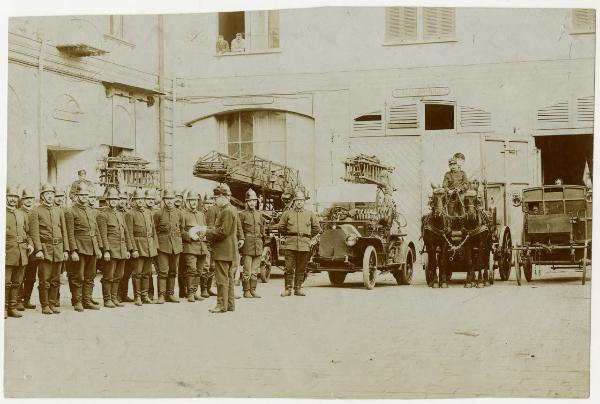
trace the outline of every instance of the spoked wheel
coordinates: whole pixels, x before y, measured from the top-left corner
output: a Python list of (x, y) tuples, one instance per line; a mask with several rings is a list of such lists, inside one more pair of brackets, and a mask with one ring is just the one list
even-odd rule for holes
[(523, 271), (525, 278), (527, 282), (531, 282), (532, 278), (532, 262), (530, 258), (526, 257), (523, 261)]
[(423, 269), (425, 272), (426, 282), (428, 286), (431, 286), (434, 277), (432, 276), (431, 272), (428, 267), (428, 253), (423, 253), (421, 256), (422, 265)]
[(494, 263), (495, 265), (493, 253), (490, 250), (488, 264), (489, 281), (490, 285), (494, 285), (495, 276), (495, 272)]
[(498, 265), (500, 277), (501, 280), (504, 281), (508, 280), (510, 276), (512, 260), (513, 260), (512, 251), (512, 239), (511, 234), (509, 228), (505, 228), (502, 234), (502, 238), (499, 242)]
[(363, 280), (365, 288), (369, 290), (373, 289), (376, 283), (377, 279), (377, 257), (375, 248), (373, 246), (369, 246), (364, 250), (363, 261)]
[(516, 280), (518, 285), (521, 286), (521, 267), (522, 263), (521, 261), (520, 252), (515, 250), (514, 255), (515, 270)]
[(411, 283), (413, 275), (413, 261), (412, 250), (409, 249), (407, 254), (406, 261), (402, 266), (404, 268), (393, 272), (394, 277), (399, 285), (408, 285)]
[(328, 272), (329, 281), (334, 285), (339, 285), (343, 284), (347, 274), (347, 272), (342, 272), (332, 271)]
[(262, 283), (266, 283), (269, 281), (271, 272), (271, 248), (267, 246), (263, 248), (263, 251), (260, 266), (260, 278)]

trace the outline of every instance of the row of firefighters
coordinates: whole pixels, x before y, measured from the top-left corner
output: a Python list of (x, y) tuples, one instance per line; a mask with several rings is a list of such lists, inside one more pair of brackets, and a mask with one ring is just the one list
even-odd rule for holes
[[(156, 191), (136, 189), (131, 196), (109, 188), (106, 197), (107, 206), (95, 208), (95, 198), (84, 181), (76, 182), (70, 193), (74, 205), (69, 207), (64, 204), (65, 194), (50, 184), (42, 185), (39, 194), (39, 204), (35, 204), (36, 195), (26, 188), (20, 193), (11, 185), (6, 190), (6, 210), (5, 317), (22, 317), (22, 312), (37, 307), (30, 302), (37, 275), (40, 306), (44, 314), (60, 313), (60, 274), (66, 270), (73, 308), (80, 313), (83, 309), (99, 310), (101, 304), (92, 297), (97, 268), (102, 272), (103, 307), (108, 308), (122, 307), (124, 302), (132, 302), (139, 307), (145, 304), (179, 303), (180, 297), (195, 302), (217, 295), (216, 306), (209, 312), (224, 313), (235, 310), (234, 280), (239, 262), (243, 263), (242, 281), (245, 298), (259, 298), (256, 289), (266, 232), (265, 220), (256, 207), (258, 198), (253, 190), (246, 191), (245, 209), (238, 211), (230, 202), (231, 192), (227, 184), (219, 184), (214, 190), (214, 195), (203, 200), (199, 194), (191, 191), (178, 193), (165, 189), (161, 199)], [(282, 212), (277, 230), (285, 236), (285, 287), (282, 296), (298, 295), (305, 296), (302, 287), (309, 258), (310, 242), (320, 231), (319, 220), (314, 213), (304, 208), (305, 194), (296, 191), (292, 208)], [(157, 274), (155, 299), (152, 265)], [(134, 294), (133, 299), (128, 296), (130, 278)], [(212, 292), (213, 277), (216, 281), (217, 293)], [(173, 293), (178, 279), (179, 297)]]

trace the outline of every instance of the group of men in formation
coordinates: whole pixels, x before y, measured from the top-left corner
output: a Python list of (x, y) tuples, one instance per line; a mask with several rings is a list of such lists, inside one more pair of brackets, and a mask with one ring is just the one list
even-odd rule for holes
[[(43, 315), (60, 313), (60, 274), (66, 270), (74, 311), (99, 310), (101, 305), (92, 296), (97, 269), (101, 269), (103, 306), (107, 308), (123, 307), (125, 302), (132, 302), (137, 306), (148, 304), (179, 303), (181, 297), (192, 303), (217, 295), (216, 306), (209, 312), (222, 313), (235, 310), (234, 280), (238, 266), (242, 262), (243, 298), (261, 298), (256, 291), (266, 232), (266, 221), (257, 208), (258, 197), (251, 188), (245, 193), (245, 209), (238, 211), (230, 202), (231, 192), (227, 184), (219, 184), (213, 191), (213, 196), (204, 198), (192, 191), (176, 192), (165, 189), (161, 199), (156, 190), (135, 189), (130, 196), (110, 187), (105, 194), (106, 206), (96, 208), (97, 196), (80, 172), (80, 179), (74, 182), (69, 195), (73, 202), (71, 207), (65, 206), (65, 193), (50, 184), (44, 184), (39, 190), (39, 204), (34, 207), (36, 196), (27, 188), (18, 193), (15, 187), (7, 187), (5, 290), (5, 316), (19, 318), (26, 309), (36, 309), (31, 299), (37, 274), (39, 299)], [(320, 232), (319, 221), (314, 213), (304, 209), (304, 193), (300, 191), (294, 193), (293, 205), (282, 213), (278, 226), (279, 233), (285, 237), (285, 268), (283, 297), (292, 295), (305, 296), (302, 286), (310, 253), (310, 240)], [(130, 279), (134, 295), (133, 299), (128, 296)], [(158, 276), (154, 288), (153, 265)], [(216, 280), (217, 294), (212, 291), (213, 279)], [(179, 293), (175, 295), (176, 279)]]

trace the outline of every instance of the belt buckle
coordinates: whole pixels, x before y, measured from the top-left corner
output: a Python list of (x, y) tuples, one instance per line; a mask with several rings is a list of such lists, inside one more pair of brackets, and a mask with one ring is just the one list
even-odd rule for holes
[(16, 242), (18, 243), (22, 243), (24, 242), (24, 238), (21, 236), (16, 236)]
[(54, 245), (58, 245), (60, 241), (58, 238), (54, 238), (52, 241), (53, 246)]
[(95, 237), (95, 232), (94, 231), (90, 231), (89, 234), (89, 236), (93, 237), (94, 235)]

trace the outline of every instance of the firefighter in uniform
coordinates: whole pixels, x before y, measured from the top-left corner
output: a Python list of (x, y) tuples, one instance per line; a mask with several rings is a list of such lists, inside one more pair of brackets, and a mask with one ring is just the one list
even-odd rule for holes
[(303, 191), (296, 191), (294, 197), (294, 208), (283, 212), (278, 225), (278, 229), (281, 235), (285, 236), (284, 252), (285, 258), (285, 272), (284, 277), (285, 289), (281, 296), (284, 297), (291, 295), (292, 284), (294, 288), (294, 294), (298, 296), (306, 296), (302, 289), (302, 284), (305, 278), (305, 274), (310, 252), (310, 239), (316, 236), (320, 231), (320, 227), (319, 220), (313, 212), (304, 209), (305, 197)]
[(456, 212), (456, 203), (462, 203), (462, 195), (469, 187), (469, 182), (465, 172), (461, 170), (460, 171), (456, 157), (449, 158), (449, 171), (445, 173), (442, 186), (446, 191), (449, 196), (448, 203), (448, 212), (452, 217)]
[[(211, 247), (209, 243), (209, 250), (206, 262), (201, 275), (201, 297), (206, 298), (217, 295), (211, 290), (215, 271), (214, 258), (212, 258)], [(205, 215), (207, 226), (214, 226), (219, 209), (219, 208), (215, 203), (215, 195), (206, 196), (204, 207)]]
[(196, 194), (191, 191), (187, 191), (185, 196), (186, 208), (183, 212), (184, 227), (182, 232), (183, 246), (183, 254), (184, 266), (180, 268), (180, 272), (185, 270), (187, 274), (187, 298), (188, 302), (192, 302), (205, 299), (196, 293), (200, 282), (200, 276), (205, 264), (208, 250), (203, 236), (196, 234), (189, 234), (190, 229), (194, 227), (199, 227), (206, 232), (206, 222), (203, 211), (198, 209), (198, 205), (201, 198)]
[(77, 171), (78, 177), (78, 179), (73, 182), (70, 188), (69, 195), (70, 199), (75, 203), (76, 196), (76, 192), (78, 188), (78, 185), (83, 183), (84, 184), (88, 186), (90, 189), (93, 185), (92, 181), (86, 178), (86, 171), (85, 169), (81, 169)]
[(147, 192), (145, 196), (140, 189), (136, 189), (132, 194), (133, 206), (125, 215), (127, 229), (130, 233), (130, 238), (134, 243), (131, 255), (131, 263), (135, 297), (135, 305), (152, 304), (153, 302), (149, 295), (149, 286), (152, 281), (152, 259), (158, 255), (157, 248), (158, 242), (151, 211), (146, 205)]
[(81, 311), (87, 309), (100, 310), (99, 306), (91, 301), (96, 273), (96, 260), (102, 257), (95, 214), (89, 206), (87, 201), (89, 193), (88, 186), (81, 182), (77, 187), (75, 197), (76, 204), (65, 212), (68, 236), (68, 242), (71, 254), (71, 260), (69, 273), (73, 284), (73, 299), (75, 311)]
[[(37, 275), (38, 263), (33, 256), (30, 256), (26, 265), (24, 276), (20, 292), (21, 294), (17, 308), (20, 312), (26, 309), (35, 309), (36, 305), (30, 302)], [(30, 214), (34, 207), (35, 195), (29, 188), (22, 189), (20, 211), (27, 216), (28, 222)]]
[(246, 208), (239, 212), (239, 218), (244, 234), (244, 244), (242, 248), (243, 263), (242, 284), (243, 284), (244, 298), (260, 298), (261, 296), (256, 293), (257, 281), (263, 249), (263, 240), (265, 236), (265, 224), (261, 213), (256, 210), (258, 199), (254, 190), (250, 189), (245, 194)]
[(182, 240), (181, 233), (183, 226), (183, 217), (181, 211), (174, 206), (175, 198), (175, 193), (171, 190), (165, 190), (163, 197), (163, 201), (165, 206), (154, 215), (154, 221), (158, 239), (158, 303), (161, 304), (165, 302), (179, 303), (179, 299), (174, 294), (174, 287), (178, 272), (179, 256), (182, 251)]
[(206, 236), (212, 247), (211, 252), (211, 256), (215, 263), (215, 272), (217, 287), (217, 304), (214, 308), (209, 310), (212, 313), (222, 313), (235, 310), (234, 281), (235, 274), (234, 261), (236, 258), (238, 249), (241, 245), (242, 241), (238, 242), (236, 234), (237, 230), (236, 220), (237, 214), (230, 202), (231, 191), (226, 184), (221, 184), (214, 189), (214, 194), (216, 198), (216, 205), (220, 208), (216, 219), (213, 226), (208, 229)]
[(105, 262), (103, 266), (102, 289), (104, 303), (104, 307), (112, 308), (117, 307), (122, 307), (123, 305), (117, 298), (119, 286), (125, 267), (126, 261), (130, 259), (130, 251), (134, 250), (123, 214), (118, 208), (120, 197), (116, 188), (109, 188), (107, 195), (107, 202), (108, 206), (104, 207), (97, 216), (97, 222), (103, 247), (103, 258)]
[(5, 319), (7, 316), (18, 318), (23, 316), (17, 309), (17, 303), (20, 287), (24, 276), (25, 268), (28, 262), (28, 255), (34, 251), (33, 244), (28, 236), (28, 216), (22, 211), (17, 208), (19, 199), (19, 195), (15, 188), (8, 186), (6, 193), (6, 228), (5, 251)]
[(35, 208), (30, 215), (30, 232), (35, 248), (35, 258), (39, 260), (38, 279), (39, 300), (42, 307), (42, 314), (60, 313), (58, 306), (58, 293), (60, 286), (60, 272), (63, 262), (68, 260), (69, 248), (66, 224), (64, 213), (61, 208), (55, 206), (54, 202), (55, 192), (54, 186), (50, 184), (45, 184), (41, 187), (40, 194), (41, 205)]
[[(128, 259), (125, 263), (123, 275), (119, 283), (119, 288), (117, 298), (118, 302), (126, 302), (130, 303), (134, 301), (133, 299), (128, 296), (129, 281), (130, 282), (133, 269), (132, 265), (132, 260)], [(128, 206), (129, 196), (124, 192), (119, 193), (119, 200), (118, 209), (121, 214), (125, 219), (126, 214), (131, 207)], [(134, 242), (132, 238), (130, 238), (132, 244), (132, 248), (135, 247)], [(131, 232), (128, 228), (128, 231), (131, 236)], [(135, 290), (134, 295), (135, 297)]]
[[(56, 188), (56, 194), (55, 192), (54, 202), (55, 206), (59, 208), (64, 216), (65, 209), (67, 209), (65, 205), (65, 193), (62, 189)], [(66, 264), (68, 261), (68, 256), (67, 259), (62, 261), (60, 271), (60, 275), (66, 272)], [(60, 307), (60, 284), (58, 289), (57, 296), (56, 307)], [(69, 283), (69, 287), (71, 286)]]
[[(160, 193), (153, 189), (150, 189), (145, 192), (145, 197), (146, 207), (149, 211), (152, 218), (161, 208), (161, 199), (159, 194)], [(150, 299), (154, 299), (155, 289), (154, 282), (152, 274), (154, 273), (158, 276), (158, 255), (154, 255), (152, 259), (151, 269), (149, 277), (148, 290), (148, 294)], [(154, 272), (152, 269), (154, 267)]]
[[(178, 286), (179, 298), (185, 298), (188, 296), (187, 289), (187, 274), (186, 265), (184, 259), (184, 254), (182, 253), (179, 257), (179, 261), (178, 268), (179, 268), (177, 280), (178, 282)], [(177, 209), (183, 214), (186, 209), (184, 197), (188, 191), (184, 189), (185, 190), (179, 191), (175, 191), (175, 200), (174, 204)]]

